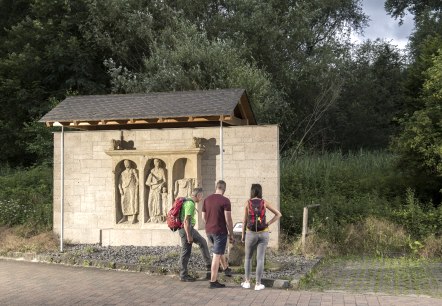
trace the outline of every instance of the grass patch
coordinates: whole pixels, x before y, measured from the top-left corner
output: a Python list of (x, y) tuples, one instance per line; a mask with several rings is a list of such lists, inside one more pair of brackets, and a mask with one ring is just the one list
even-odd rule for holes
[(58, 249), (59, 243), (58, 239), (55, 234), (51, 231), (42, 232), (38, 234), (29, 237), (21, 235), (24, 229), (25, 231), (24, 226), (20, 226), (12, 228), (4, 226), (0, 228), (0, 254), (3, 255), (7, 254), (9, 252), (32, 252), (39, 253), (57, 251)]
[(442, 267), (439, 262), (431, 260), (406, 257), (391, 258), (385, 257), (339, 257), (324, 260), (300, 281), (299, 288), (303, 290), (335, 290), (358, 293), (369, 293), (367, 292), (401, 295), (426, 295), (436, 297), (442, 296), (441, 285), (438, 281), (442, 275)]
[(139, 260), (139, 263), (145, 266), (146, 266), (150, 267), (157, 259), (158, 261), (158, 256), (142, 255), (144, 256), (140, 256), (138, 262)]

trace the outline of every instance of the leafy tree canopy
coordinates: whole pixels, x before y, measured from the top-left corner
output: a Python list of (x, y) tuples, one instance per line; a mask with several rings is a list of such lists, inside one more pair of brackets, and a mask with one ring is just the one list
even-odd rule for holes
[(442, 47), (436, 56), (433, 57), (432, 66), (427, 69), (425, 73), (425, 81), (423, 85), (423, 92), (420, 100), (422, 104), (421, 108), (401, 120), (403, 131), (395, 140), (393, 144), (396, 151), (400, 154), (402, 161), (402, 166), (416, 178), (416, 183), (421, 189), (433, 191), (439, 191), (442, 181)]
[(438, 14), (442, 13), (442, 3), (438, 0), (385, 0), (385, 8), (388, 13), (395, 18), (400, 18), (401, 22), (407, 11), (414, 15), (418, 19), (423, 15), (429, 13), (434, 14)]

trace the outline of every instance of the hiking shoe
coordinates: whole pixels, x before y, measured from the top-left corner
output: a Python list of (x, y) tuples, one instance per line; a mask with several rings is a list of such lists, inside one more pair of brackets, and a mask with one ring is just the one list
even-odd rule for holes
[(242, 282), (241, 285), (241, 287), (245, 289), (249, 289), (250, 287), (250, 282), (244, 281), (246, 282)]
[(232, 271), (228, 266), (224, 271), (224, 275), (228, 277), (232, 277)]
[(219, 288), (223, 288), (227, 285), (223, 284), (222, 284), (217, 281), (213, 282), (210, 282), (209, 288), (212, 289)]
[(185, 282), (194, 282), (195, 280), (196, 279), (190, 276), (191, 275), (187, 275), (182, 277), (181, 276), (180, 281)]
[(259, 284), (255, 285), (255, 289), (256, 291), (261, 290), (262, 290), (266, 287), (262, 284), (257, 285)]

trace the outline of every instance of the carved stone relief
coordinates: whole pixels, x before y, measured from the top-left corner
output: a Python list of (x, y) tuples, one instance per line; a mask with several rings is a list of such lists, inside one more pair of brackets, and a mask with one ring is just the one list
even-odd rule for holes
[(157, 223), (165, 223), (167, 213), (170, 209), (176, 197), (190, 197), (193, 189), (201, 184), (201, 175), (200, 171), (201, 155), (205, 150), (200, 138), (192, 138), (192, 147), (173, 150), (135, 150), (131, 144), (127, 147), (122, 135), (119, 141), (113, 140), (111, 149), (105, 152), (114, 159), (115, 197), (114, 223), (123, 224), (123, 228), (128, 224), (138, 224), (142, 226), (150, 224), (157, 229)]
[(193, 178), (182, 178), (184, 179), (179, 179), (175, 181), (174, 188), (174, 198), (181, 197), (190, 197), (193, 189), (195, 186), (195, 179)]
[(135, 150), (134, 143), (134, 141), (130, 140), (128, 141), (124, 140), (123, 131), (121, 131), (120, 138), (119, 140), (113, 139), (111, 141), (111, 150)]
[(193, 137), (192, 148), (204, 148), (203, 144), (202, 143), (202, 138), (197, 137)]
[(125, 169), (120, 174), (118, 180), (118, 188), (120, 196), (120, 202), (121, 214), (122, 216), (118, 223), (123, 223), (128, 222), (133, 224), (138, 222), (137, 218), (139, 213), (139, 208), (138, 189), (139, 183), (138, 176), (138, 172), (135, 168), (133, 162), (128, 160), (124, 160), (124, 165)]
[(163, 215), (166, 216), (168, 211), (169, 211), (171, 207), (170, 207), (168, 199), (169, 197), (168, 198), (167, 188), (163, 186), (161, 195), (162, 201)]
[(145, 184), (149, 187), (148, 198), (148, 222), (155, 223), (165, 222), (165, 215), (163, 206), (163, 187), (167, 187), (167, 179), (166, 172), (159, 159), (155, 158), (153, 161), (153, 166), (150, 170)]

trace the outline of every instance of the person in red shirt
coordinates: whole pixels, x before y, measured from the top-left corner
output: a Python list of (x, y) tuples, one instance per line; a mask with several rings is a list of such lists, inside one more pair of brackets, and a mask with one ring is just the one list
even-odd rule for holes
[(202, 216), (205, 223), (205, 228), (208, 239), (213, 245), (212, 250), (213, 254), (211, 268), (211, 276), (209, 288), (222, 288), (226, 285), (218, 282), (217, 277), (220, 262), (224, 262), (226, 269), (224, 270), (226, 275), (230, 274), (231, 275), (224, 256), (227, 243), (227, 236), (233, 243), (233, 224), (231, 214), (231, 201), (223, 195), (226, 189), (226, 184), (222, 179), (216, 183), (216, 189), (215, 193), (207, 197), (204, 201), (202, 209)]

